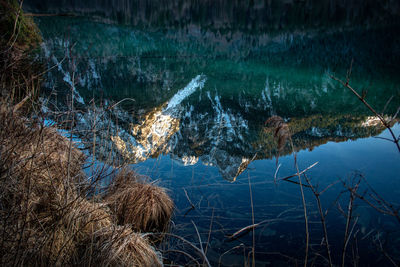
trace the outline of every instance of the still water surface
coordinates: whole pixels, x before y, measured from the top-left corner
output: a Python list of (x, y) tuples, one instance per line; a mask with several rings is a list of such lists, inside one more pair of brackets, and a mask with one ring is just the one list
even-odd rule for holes
[[(279, 179), (296, 172), (292, 150), (288, 143), (279, 152), (273, 131), (263, 123), (274, 114), (282, 117), (289, 126), (300, 170), (318, 162), (307, 174), (320, 190), (334, 183), (321, 197), (323, 207), (330, 210), (327, 217), (328, 232), (335, 260), (339, 258), (343, 241), (345, 219), (338, 206), (345, 210), (349, 198), (340, 180), (347, 181), (356, 175), (363, 175), (370, 185), (390, 202), (400, 203), (400, 156), (394, 144), (377, 138), (391, 136), (348, 90), (332, 79), (331, 75), (344, 78), (353, 58), (351, 85), (360, 92), (365, 91), (369, 103), (387, 115), (394, 114), (400, 103), (399, 71), (396, 61), (400, 53), (399, 43), (392, 33), (397, 29), (354, 29), (350, 31), (260, 32), (227, 31), (189, 26), (165, 30), (109, 25), (78, 18), (51, 18), (37, 19), (44, 38), (43, 55), (54, 68), (48, 74), (44, 90), (53, 94), (49, 102), (62, 109), (68, 101), (65, 92), (73, 88), (76, 108), (82, 111), (77, 117), (76, 128), (87, 129), (93, 121), (91, 109), (94, 100), (101, 114), (96, 120), (99, 142), (106, 147), (95, 152), (98, 159), (115, 159), (127, 161), (140, 173), (148, 175), (169, 189), (176, 205), (172, 231), (198, 244), (194, 223), (198, 227), (203, 243), (208, 242), (207, 255), (213, 265), (244, 266), (254, 241), (251, 232), (231, 241), (228, 236), (245, 226), (263, 222), (255, 231), (255, 257), (259, 266), (295, 264), (294, 258), (302, 260), (305, 249), (305, 237), (303, 209), (299, 186)], [(387, 262), (376, 246), (378, 237), (392, 255), (400, 256), (399, 225), (393, 218), (377, 213), (360, 200), (355, 207), (355, 228), (361, 263)], [(310, 223), (311, 251), (324, 253), (321, 227), (314, 196), (305, 187), (305, 195)], [(186, 262), (182, 255), (169, 255), (179, 263)], [(111, 116), (106, 110), (122, 100)], [(183, 248), (176, 240), (170, 240), (168, 244)], [(393, 129), (399, 136), (400, 130), (398, 123)], [(323, 258), (317, 258), (317, 264), (325, 265)]]

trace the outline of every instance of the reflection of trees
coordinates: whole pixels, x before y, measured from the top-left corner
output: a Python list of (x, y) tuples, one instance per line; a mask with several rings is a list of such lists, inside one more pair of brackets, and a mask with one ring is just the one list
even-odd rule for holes
[[(356, 117), (351, 115), (314, 115), (309, 117), (299, 118), (292, 118), (288, 123), (291, 132), (294, 145), (297, 151), (305, 149), (313, 150), (314, 148), (331, 141), (336, 142), (340, 142), (378, 135), (380, 133), (385, 129), (383, 125), (379, 124), (374, 124), (369, 125), (364, 122), (369, 121), (371, 117), (363, 116)], [(254, 148), (258, 148), (260, 151), (258, 158), (271, 158), (276, 156), (278, 152), (277, 146), (277, 142), (274, 137), (274, 129), (268, 128), (263, 128), (260, 132), (258, 140), (253, 143)], [(287, 144), (280, 153), (280, 155), (286, 155), (291, 153), (291, 148)]]
[(130, 0), (108, 1), (88, 0), (84, 1), (74, 0), (62, 2), (47, 0), (29, 0), (25, 5), (28, 10), (44, 13), (70, 13), (103, 18), (106, 22), (113, 21), (126, 24), (168, 28), (173, 27), (182, 27), (188, 25), (198, 25), (211, 28), (224, 30), (234, 28), (238, 29), (265, 30), (295, 30), (316, 27), (328, 27), (383, 24), (391, 23), (397, 21), (398, 9), (395, 2), (365, 0), (361, 2), (356, 0), (348, 0), (345, 5), (340, 0), (302, 1), (263, 0), (249, 1), (215, 0), (191, 1), (184, 0), (172, 1), (163, 1), (161, 5), (158, 1), (142, 0)]
[[(330, 71), (331, 66), (346, 66), (348, 58), (357, 56), (352, 80), (357, 88), (368, 89), (368, 100), (378, 108), (383, 108), (387, 100), (384, 96), (393, 94), (398, 89), (392, 79), (386, 80), (384, 76), (372, 75), (369, 70), (383, 64), (391, 66), (391, 71), (396, 72), (399, 50), (386, 48), (395, 44), (399, 35), (390, 34), (396, 29), (346, 32), (330, 34), (316, 37), (292, 36), (285, 34), (278, 38), (273, 38), (267, 34), (246, 32), (222, 31), (215, 33), (193, 29), (183, 33), (178, 29), (170, 29), (167, 34), (151, 33), (117, 26), (64, 18), (53, 19), (42, 18), (39, 24), (43, 34), (50, 57), (54, 55), (60, 59), (64, 57), (66, 43), (77, 43), (73, 51), (78, 59), (79, 81), (76, 88), (86, 100), (96, 96), (117, 101), (124, 98), (133, 98), (137, 101), (134, 106), (126, 107), (135, 110), (152, 108), (163, 103), (194, 76), (203, 73), (208, 77), (207, 88), (212, 91), (216, 88), (225, 102), (234, 96), (233, 105), (243, 105), (235, 99), (242, 99), (256, 117), (259, 109), (268, 109), (272, 103), (275, 113), (287, 118), (304, 114), (331, 113), (339, 109), (345, 112), (364, 112), (363, 107), (353, 105), (356, 101), (349, 92), (332, 82), (329, 76), (331, 71), (342, 72), (336, 67)], [(57, 68), (49, 74), (46, 86), (51, 90), (54, 84), (63, 85), (62, 77), (57, 77)], [(266, 86), (270, 91), (271, 103), (261, 102), (258, 96)], [(66, 41), (61, 33), (70, 28), (70, 39)], [(395, 97), (391, 103), (399, 102), (398, 93)], [(352, 55), (342, 51), (356, 51)], [(379, 90), (370, 89), (371, 84)]]

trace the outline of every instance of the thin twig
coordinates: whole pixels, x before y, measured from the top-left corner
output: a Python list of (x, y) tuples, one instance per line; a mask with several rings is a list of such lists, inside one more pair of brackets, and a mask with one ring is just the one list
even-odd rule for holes
[(274, 183), (276, 184), (277, 179), (277, 175), (281, 166), (281, 165), (280, 163), (276, 169), (274, 176)]
[(268, 223), (281, 221), (284, 219), (280, 219), (276, 218), (278, 219), (270, 219), (264, 220), (260, 222), (249, 225), (240, 229), (231, 235), (228, 236), (228, 239), (232, 240), (237, 238), (254, 229), (263, 224)]
[[(248, 180), (249, 190), (251, 206), (252, 222), (253, 226), (255, 222), (254, 217), (254, 207), (252, 193), (251, 182), (250, 178), (250, 174), (248, 172)], [(253, 240), (252, 247), (252, 266), (254, 267), (255, 265), (255, 227), (253, 227), (252, 230), (252, 242)]]
[(377, 236), (377, 239), (379, 243), (379, 248), (384, 255), (393, 265), (393, 266), (397, 267), (400, 266), (400, 264), (397, 264), (393, 259), (386, 251), (383, 247), (382, 244), (382, 243), (379, 237), (379, 233)]
[(170, 249), (168, 250), (162, 251), (163, 254), (170, 253), (178, 253), (182, 254), (188, 258), (192, 261), (196, 263), (199, 267), (200, 266), (202, 265), (192, 256), (188, 253), (181, 250)]
[(112, 109), (116, 106), (125, 101), (129, 101), (136, 102), (136, 100), (132, 98), (125, 98), (121, 100), (109, 107), (108, 109)]
[(343, 81), (339, 79), (334, 76), (330, 75), (331, 78), (339, 82), (345, 87), (349, 89), (368, 109), (377, 116), (384, 126), (387, 128), (391, 135), (393, 139), (392, 141), (395, 143), (400, 153), (400, 146), (399, 141), (396, 137), (388, 122), (384, 119), (382, 115), (375, 111), (375, 109), (371, 107), (367, 101), (361, 96), (350, 86), (348, 80), (347, 82), (343, 82)]
[(17, 112), (25, 103), (31, 96), (31, 93), (27, 93), (29, 94), (22, 100), (17, 104), (15, 105), (13, 109), (13, 113)]
[(344, 267), (345, 265), (345, 261), (346, 251), (348, 243), (349, 235), (349, 230), (350, 224), (352, 219), (353, 205), (355, 198), (355, 192), (357, 192), (360, 182), (360, 180), (359, 180), (354, 187), (349, 190), (350, 191), (350, 195), (347, 212), (346, 218), (346, 222), (344, 238), (344, 242), (342, 250), (342, 265), (340, 266)]
[(201, 237), (199, 233), (198, 229), (193, 220), (191, 220), (192, 223), (196, 231), (199, 241), (200, 248), (203, 252), (204, 256), (205, 255), (202, 243)]
[[(397, 117), (400, 111), (400, 106), (399, 106), (395, 114), (394, 114), (389, 122), (389, 124), (393, 122)], [(399, 139), (399, 138), (400, 137), (396, 138)]]
[(321, 192), (317, 192), (317, 191), (311, 183), (310, 180), (304, 172), (304, 176), (305, 178), (307, 183), (309, 184), (312, 191), (316, 199), (319, 213), (320, 214), (321, 224), (323, 229), (324, 235), (324, 241), (328, 258), (328, 262), (330, 267), (332, 267), (333, 266), (329, 243), (325, 217), (324, 213), (322, 209), (322, 205), (320, 199)]
[[(205, 255), (207, 255), (207, 252), (211, 236), (212, 228), (213, 224), (214, 214), (215, 209), (213, 207), (212, 213), (212, 217), (211, 217), (209, 229), (207, 241), (205, 248)], [(204, 265), (204, 262), (203, 263)]]
[(221, 254), (219, 258), (219, 262), (218, 266), (221, 266), (221, 263), (222, 257), (231, 251), (236, 249), (244, 247), (244, 245), (242, 244), (239, 245), (234, 247), (228, 250)]
[(394, 95), (392, 95), (386, 103), (381, 113), (383, 115), (385, 112), (389, 104), (392, 100), (394, 97)]
[(185, 195), (189, 203), (194, 210), (195, 208), (195, 206), (190, 199), (187, 192), (185, 188), (183, 188)]
[(280, 180), (287, 180), (294, 177), (298, 176), (302, 176), (301, 175), (309, 170), (318, 164), (320, 162), (315, 162), (315, 163), (311, 165), (305, 169), (300, 172), (294, 174), (283, 178), (278, 179)]
[(209, 262), (209, 261), (204, 253), (204, 251), (199, 248), (193, 244), (193, 243), (178, 235), (170, 233), (146, 233), (142, 236), (153, 235), (165, 235), (173, 237), (180, 240), (185, 243), (192, 247), (195, 250), (202, 256), (205, 262), (208, 267), (212, 267), (211, 266)]
[[(302, 184), (300, 172), (298, 167), (296, 155), (294, 151), (294, 148), (292, 140), (290, 139), (291, 144), (294, 155), (295, 162), (295, 166), (297, 171), (297, 175), (299, 180), (300, 190), (302, 198), (303, 207), (304, 213), (305, 226), (306, 234), (306, 246), (304, 263), (304, 267), (308, 266), (307, 265), (308, 256), (309, 246), (309, 234), (308, 223), (307, 208), (305, 199), (304, 195), (303, 186)], [(314, 163), (315, 166), (318, 163)]]

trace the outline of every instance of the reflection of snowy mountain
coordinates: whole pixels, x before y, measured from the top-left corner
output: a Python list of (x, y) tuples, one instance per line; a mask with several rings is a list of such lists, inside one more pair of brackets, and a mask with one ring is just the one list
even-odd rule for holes
[[(185, 100), (193, 93), (204, 86), (205, 76), (196, 76), (185, 88), (181, 90), (166, 104), (145, 114), (140, 124), (131, 124), (128, 130), (124, 130), (110, 137), (119, 156), (133, 163), (143, 161), (151, 157), (156, 157), (161, 154), (170, 154), (174, 160), (186, 166), (196, 164), (200, 161), (206, 165), (217, 167), (225, 180), (234, 181), (239, 174), (246, 169), (252, 158), (267, 158), (276, 156), (277, 147), (273, 129), (264, 128), (263, 125), (254, 125), (253, 121), (244, 119), (245, 107), (238, 110), (223, 107), (218, 94), (213, 95), (208, 91), (201, 92), (200, 108), (191, 101)], [(371, 121), (370, 117), (334, 116), (321, 116), (317, 115), (301, 118), (293, 118), (288, 121), (289, 126), (293, 134), (294, 145), (298, 149), (312, 148), (328, 141), (343, 141), (348, 139), (369, 136), (380, 132), (382, 127), (368, 126), (365, 121)], [(285, 147), (279, 154), (290, 153), (289, 147)]]
[[(233, 181), (245, 169), (253, 157), (257, 154), (256, 159), (274, 157), (277, 153), (277, 147), (273, 129), (264, 128), (262, 121), (266, 120), (275, 109), (273, 104), (275, 98), (280, 99), (284, 97), (283, 92), (288, 90), (278, 84), (272, 84), (267, 81), (266, 86), (257, 98), (249, 99), (239, 96), (238, 105), (225, 106), (221, 100), (222, 96), (216, 91), (200, 90), (206, 85), (206, 76), (198, 75), (174, 95), (163, 105), (146, 112), (135, 122), (133, 117), (126, 111), (117, 106), (109, 105), (104, 108), (87, 108), (86, 112), (77, 114), (75, 129), (80, 133), (86, 133), (81, 137), (89, 147), (95, 145), (89, 151), (95, 151), (97, 158), (117, 164), (120, 160), (137, 163), (162, 154), (170, 154), (173, 159), (184, 165), (191, 165), (196, 164), (200, 161), (206, 165), (217, 167), (225, 180)], [(313, 115), (304, 117), (287, 119), (296, 149), (312, 148), (331, 140), (340, 141), (377, 134), (383, 129), (376, 124), (374, 118), (345, 115)], [(290, 153), (289, 147), (285, 147), (280, 155)], [(248, 109), (259, 108), (253, 117), (254, 112)], [(259, 117), (264, 118), (260, 123)]]
[[(45, 88), (51, 93), (49, 110), (61, 110), (66, 115), (71, 102), (70, 94), (73, 90), (75, 128), (89, 150), (102, 160), (118, 164), (121, 160), (135, 163), (163, 154), (168, 154), (176, 161), (184, 165), (201, 163), (217, 167), (225, 179), (234, 180), (247, 166), (252, 158), (270, 158), (276, 156), (277, 148), (273, 129), (264, 128), (264, 122), (272, 115), (278, 115), (287, 120), (296, 150), (311, 148), (330, 141), (341, 141), (378, 134), (382, 129), (375, 119), (366, 117), (364, 108), (353, 95), (330, 78), (331, 72), (325, 65), (334, 65), (341, 60), (342, 55), (336, 58), (336, 51), (364, 51), (358, 44), (363, 45), (369, 42), (358, 42), (359, 34), (329, 35), (323, 41), (297, 37), (288, 42), (284, 40), (274, 42), (256, 35), (247, 34), (245, 38), (223, 34), (215, 39), (206, 32), (198, 32), (199, 36), (192, 39), (186, 34), (178, 35), (172, 30), (165, 34), (71, 19), (60, 19), (56, 21), (44, 19), (40, 24), (46, 29), (44, 55), (52, 68), (47, 74)], [(368, 97), (375, 107), (384, 107), (386, 102), (385, 96), (392, 95), (396, 85), (379, 80), (375, 87), (383, 90), (369, 90)], [(358, 89), (369, 86), (370, 81), (358, 77), (356, 72), (354, 82)], [(66, 26), (70, 27), (71, 39), (65, 40), (58, 32)], [(396, 95), (386, 110), (393, 113), (397, 110), (398, 99)], [(226, 38), (233, 38), (225, 49), (214, 49)], [(297, 52), (299, 47), (312, 47), (311, 54)], [(284, 63), (276, 64), (270, 60), (288, 58)], [(280, 155), (291, 153), (289, 147), (284, 147)], [(346, 49), (353, 46), (351, 40), (357, 40), (357, 49)], [(253, 44), (252, 39), (262, 40), (266, 43)], [(385, 35), (378, 31), (369, 38)], [(235, 42), (236, 38), (242, 40), (243, 44)], [(177, 39), (165, 37), (172, 34)]]
[(147, 113), (140, 124), (131, 125), (130, 130), (131, 138), (124, 138), (118, 135), (112, 135), (111, 139), (120, 155), (126, 160), (133, 162), (143, 161), (151, 157), (157, 156), (161, 153), (169, 153), (178, 161), (185, 165), (192, 165), (198, 162), (199, 157), (186, 150), (190, 154), (183, 154), (179, 156), (181, 145), (186, 146), (187, 139), (194, 144), (198, 138), (204, 139), (210, 148), (209, 153), (201, 154), (201, 160), (204, 164), (218, 167), (223, 177), (228, 180), (234, 180), (245, 168), (249, 162), (247, 158), (232, 155), (226, 149), (230, 144), (239, 151), (243, 148), (246, 142), (244, 136), (248, 131), (247, 122), (238, 114), (234, 114), (229, 109), (225, 111), (220, 102), (219, 96), (211, 97), (210, 92), (206, 92), (207, 97), (206, 99), (209, 103), (210, 111), (202, 114), (193, 112), (196, 108), (192, 105), (188, 105), (188, 108), (184, 109), (181, 104), (187, 98), (197, 90), (203, 88), (206, 78), (199, 75), (192, 80), (185, 88), (177, 92), (164, 106)]
[(158, 108), (146, 114), (142, 122), (136, 125), (131, 125), (130, 133), (135, 137), (135, 142), (123, 141), (118, 135), (110, 137), (111, 138), (119, 152), (126, 158), (134, 162), (143, 161), (159, 153), (166, 153), (170, 149), (169, 142), (172, 136), (178, 132), (180, 127), (180, 105), (183, 100), (192, 94), (198, 89), (201, 89), (204, 85), (206, 77), (198, 75), (183, 89), (177, 92), (168, 102), (165, 108)]

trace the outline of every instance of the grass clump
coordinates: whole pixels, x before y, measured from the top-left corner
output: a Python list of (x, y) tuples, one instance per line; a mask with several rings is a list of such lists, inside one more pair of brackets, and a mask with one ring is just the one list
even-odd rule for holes
[[(162, 265), (158, 256), (147, 240), (139, 234), (135, 233), (129, 228), (122, 226), (113, 226), (109, 227), (103, 228), (101, 230), (94, 233), (93, 248), (85, 251), (85, 255), (81, 258), (88, 260), (89, 258), (92, 264), (98, 264), (104, 266), (162, 266)], [(89, 262), (82, 262), (83, 265), (89, 265)]]
[(108, 204), (115, 215), (118, 225), (131, 225), (133, 230), (140, 232), (165, 232), (168, 228), (169, 222), (173, 212), (173, 202), (164, 188), (144, 182), (143, 179), (132, 171), (125, 169), (117, 174), (106, 195), (105, 200)]
[(113, 223), (112, 215), (109, 209), (105, 204), (101, 203), (97, 203), (80, 197), (73, 203), (71, 208), (67, 214), (63, 218), (64, 224), (69, 225), (69, 227), (74, 234), (74, 236), (77, 242), (80, 243), (88, 241), (87, 239), (92, 237), (95, 232), (107, 227), (111, 227)]
[(0, 230), (3, 237), (0, 249), (1, 263), (7, 265), (12, 263), (16, 265), (23, 264), (27, 261), (34, 262), (39, 265), (56, 263), (60, 260), (65, 261), (67, 255), (72, 255), (71, 250), (74, 245), (69, 233), (69, 229), (59, 220), (72, 208), (71, 203), (75, 202), (78, 196), (75, 186), (74, 178), (81, 175), (81, 169), (84, 159), (83, 153), (74, 147), (69, 150), (68, 140), (60, 135), (53, 129), (41, 127), (33, 122), (23, 118), (4, 103), (0, 108), (0, 183), (1, 223)]

